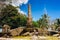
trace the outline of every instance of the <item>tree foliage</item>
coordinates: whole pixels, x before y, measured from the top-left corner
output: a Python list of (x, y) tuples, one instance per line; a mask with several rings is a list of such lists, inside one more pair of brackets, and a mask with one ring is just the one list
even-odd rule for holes
[(57, 30), (58, 27), (60, 27), (60, 19), (59, 18), (55, 20), (54, 24)]
[(11, 26), (11, 28), (15, 28), (21, 26), (26, 26), (26, 16), (20, 13), (19, 14), (17, 9), (15, 9), (17, 8), (11, 5), (7, 5), (6, 7), (1, 10), (1, 13), (0, 22), (1, 20), (0, 25), (2, 25), (6, 24)]
[(38, 22), (37, 21), (33, 21), (32, 23), (33, 27), (39, 27)]
[(42, 15), (42, 16), (38, 21), (39, 26), (40, 28), (45, 27), (46, 27), (47, 29), (48, 25), (49, 18), (47, 14), (46, 14)]
[(27, 22), (27, 18), (26, 15), (22, 14), (20, 14), (20, 26), (26, 26)]

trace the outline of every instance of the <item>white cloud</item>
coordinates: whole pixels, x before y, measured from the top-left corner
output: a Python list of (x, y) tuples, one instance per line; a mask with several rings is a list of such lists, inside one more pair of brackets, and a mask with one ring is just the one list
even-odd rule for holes
[(18, 8), (17, 7), (18, 12), (24, 14), (25, 14), (27, 13), (23, 11)]
[(28, 2), (28, 0), (6, 0), (6, 4), (10, 4), (8, 3), (13, 2), (11, 4), (14, 6), (18, 6), (23, 4), (27, 4)]
[[(8, 3), (13, 2), (11, 4), (16, 7), (17, 6), (22, 6), (22, 4), (27, 4), (28, 2), (28, 0), (6, 0), (6, 4), (10, 4)], [(26, 14), (26, 13), (18, 8), (17, 7), (18, 11), (19, 12), (20, 12), (24, 14)]]

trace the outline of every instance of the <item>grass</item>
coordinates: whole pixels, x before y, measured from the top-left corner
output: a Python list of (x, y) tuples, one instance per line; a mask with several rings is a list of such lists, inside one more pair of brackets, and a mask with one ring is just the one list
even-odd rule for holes
[(13, 38), (17, 39), (21, 39), (26, 40), (30, 40), (30, 36), (17, 36)]
[[(32, 38), (29, 36), (18, 36), (14, 37), (14, 38), (18, 39), (29, 40)], [(48, 36), (45, 38), (48, 40), (59, 40), (58, 37)]]

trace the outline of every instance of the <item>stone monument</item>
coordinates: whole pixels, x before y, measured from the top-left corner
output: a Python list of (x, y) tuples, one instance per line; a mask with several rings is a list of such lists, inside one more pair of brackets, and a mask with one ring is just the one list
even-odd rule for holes
[(34, 27), (32, 25), (32, 19), (31, 10), (31, 6), (32, 5), (28, 4), (28, 12), (27, 21), (26, 28), (24, 28), (24, 29), (21, 33), (22, 35), (23, 33), (23, 35), (27, 33), (27, 32), (30, 33), (34, 31)]
[(27, 27), (32, 27), (32, 21), (31, 10), (31, 6), (32, 5), (28, 4), (28, 12), (27, 23)]

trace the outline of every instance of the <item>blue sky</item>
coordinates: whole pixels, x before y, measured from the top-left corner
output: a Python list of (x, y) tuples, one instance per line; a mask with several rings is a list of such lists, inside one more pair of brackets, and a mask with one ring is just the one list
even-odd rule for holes
[[(43, 13), (44, 11), (44, 7), (46, 7), (47, 13), (50, 17), (51, 21), (52, 20), (56, 18), (59, 18), (60, 16), (60, 0), (30, 0), (27, 2), (31, 4), (31, 8), (33, 20), (38, 20), (41, 16), (41, 15), (45, 14)], [(20, 5), (20, 9), (24, 11), (25, 13), (26, 11), (26, 16), (28, 11), (27, 9), (28, 9), (27, 5), (29, 4), (24, 5), (24, 3), (21, 7)]]

